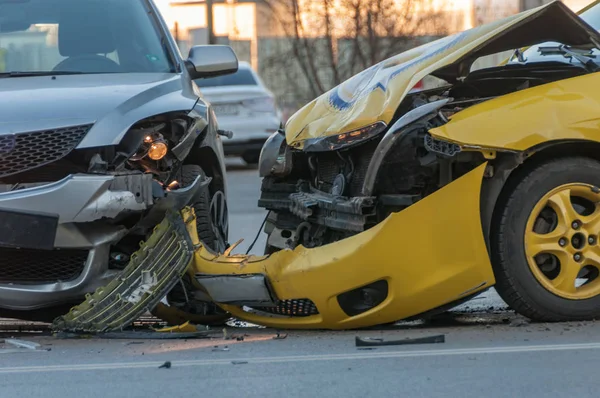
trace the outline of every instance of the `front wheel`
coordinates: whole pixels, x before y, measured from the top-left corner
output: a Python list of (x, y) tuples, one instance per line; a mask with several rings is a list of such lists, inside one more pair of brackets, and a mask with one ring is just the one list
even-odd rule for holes
[[(197, 223), (197, 231), (200, 240), (212, 250), (217, 252), (222, 253), (227, 249), (228, 233), (228, 212), (227, 201), (224, 192), (218, 190), (211, 195), (210, 191), (207, 186), (201, 193), (195, 202), (191, 204), (195, 212)], [(196, 165), (184, 165), (182, 168), (182, 178), (183, 186), (189, 186), (195, 181), (197, 177), (204, 174), (202, 168)]]
[(521, 314), (537, 321), (564, 321), (587, 320), (600, 317), (600, 204), (600, 162), (586, 158), (574, 157), (547, 162), (523, 174), (507, 195), (499, 203), (500, 207), (491, 236), (493, 266), (497, 283), (496, 288), (501, 297), (514, 309)]

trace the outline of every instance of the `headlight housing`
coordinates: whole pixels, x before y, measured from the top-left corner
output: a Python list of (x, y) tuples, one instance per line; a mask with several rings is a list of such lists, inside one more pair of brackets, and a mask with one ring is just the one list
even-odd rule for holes
[(260, 178), (263, 178), (271, 175), (283, 177), (289, 174), (293, 166), (292, 161), (292, 156), (290, 148), (287, 144), (283, 130), (279, 130), (271, 135), (264, 144), (261, 151), (258, 165)]
[(316, 152), (335, 151), (340, 149), (347, 148), (357, 145), (375, 137), (381, 133), (386, 129), (387, 124), (381, 121), (356, 130), (331, 136), (309, 139), (305, 141), (303, 150), (306, 152)]

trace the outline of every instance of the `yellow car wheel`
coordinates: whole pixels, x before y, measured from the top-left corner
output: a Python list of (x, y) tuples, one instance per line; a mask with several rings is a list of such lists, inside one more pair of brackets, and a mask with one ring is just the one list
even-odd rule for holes
[(542, 164), (526, 172), (520, 172), (507, 188), (507, 192), (500, 201), (492, 233), (492, 249), (494, 270), (497, 281), (496, 289), (502, 298), (516, 311), (532, 319), (542, 321), (567, 321), (592, 319), (600, 316), (600, 187), (600, 162), (585, 158), (565, 158)]

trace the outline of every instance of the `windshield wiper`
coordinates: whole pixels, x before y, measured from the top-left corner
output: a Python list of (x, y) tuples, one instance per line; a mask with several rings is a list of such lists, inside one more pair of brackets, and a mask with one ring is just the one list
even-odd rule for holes
[(83, 74), (83, 72), (73, 71), (12, 71), (10, 72), (4, 72), (0, 73), (0, 78), (23, 77), (46, 76), (71, 75)]
[(584, 65), (588, 71), (592, 72), (596, 72), (600, 69), (600, 65), (593, 60), (597, 57), (590, 51), (582, 50), (566, 46), (561, 44), (562, 45), (553, 46), (539, 47), (538, 51), (542, 55), (562, 55), (566, 58), (574, 59), (574, 58)]

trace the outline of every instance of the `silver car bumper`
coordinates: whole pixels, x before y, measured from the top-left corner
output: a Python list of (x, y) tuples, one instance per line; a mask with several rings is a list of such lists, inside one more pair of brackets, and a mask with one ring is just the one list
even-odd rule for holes
[[(115, 276), (118, 271), (109, 270), (109, 261), (111, 246), (122, 238), (130, 231), (114, 220), (129, 214), (144, 213), (145, 217), (142, 222), (152, 229), (154, 220), (161, 220), (167, 208), (181, 208), (190, 202), (201, 186), (210, 182), (199, 177), (194, 184), (186, 188), (165, 193), (160, 186), (156, 187), (151, 175), (137, 174), (121, 176), (76, 174), (54, 183), (24, 185), (23, 189), (14, 190), (14, 186), (0, 185), (0, 222), (4, 227), (4, 233), (0, 232), (0, 245), (6, 253), (15, 252), (27, 252), (31, 259), (43, 261), (47, 249), (77, 250), (80, 254), (87, 252), (87, 259), (83, 258), (77, 275), (66, 281), (61, 280), (27, 281), (10, 282), (10, 277), (0, 281), (0, 307), (15, 310), (31, 310), (46, 307), (80, 298), (106, 283)], [(15, 266), (7, 256), (0, 254), (0, 266)]]

